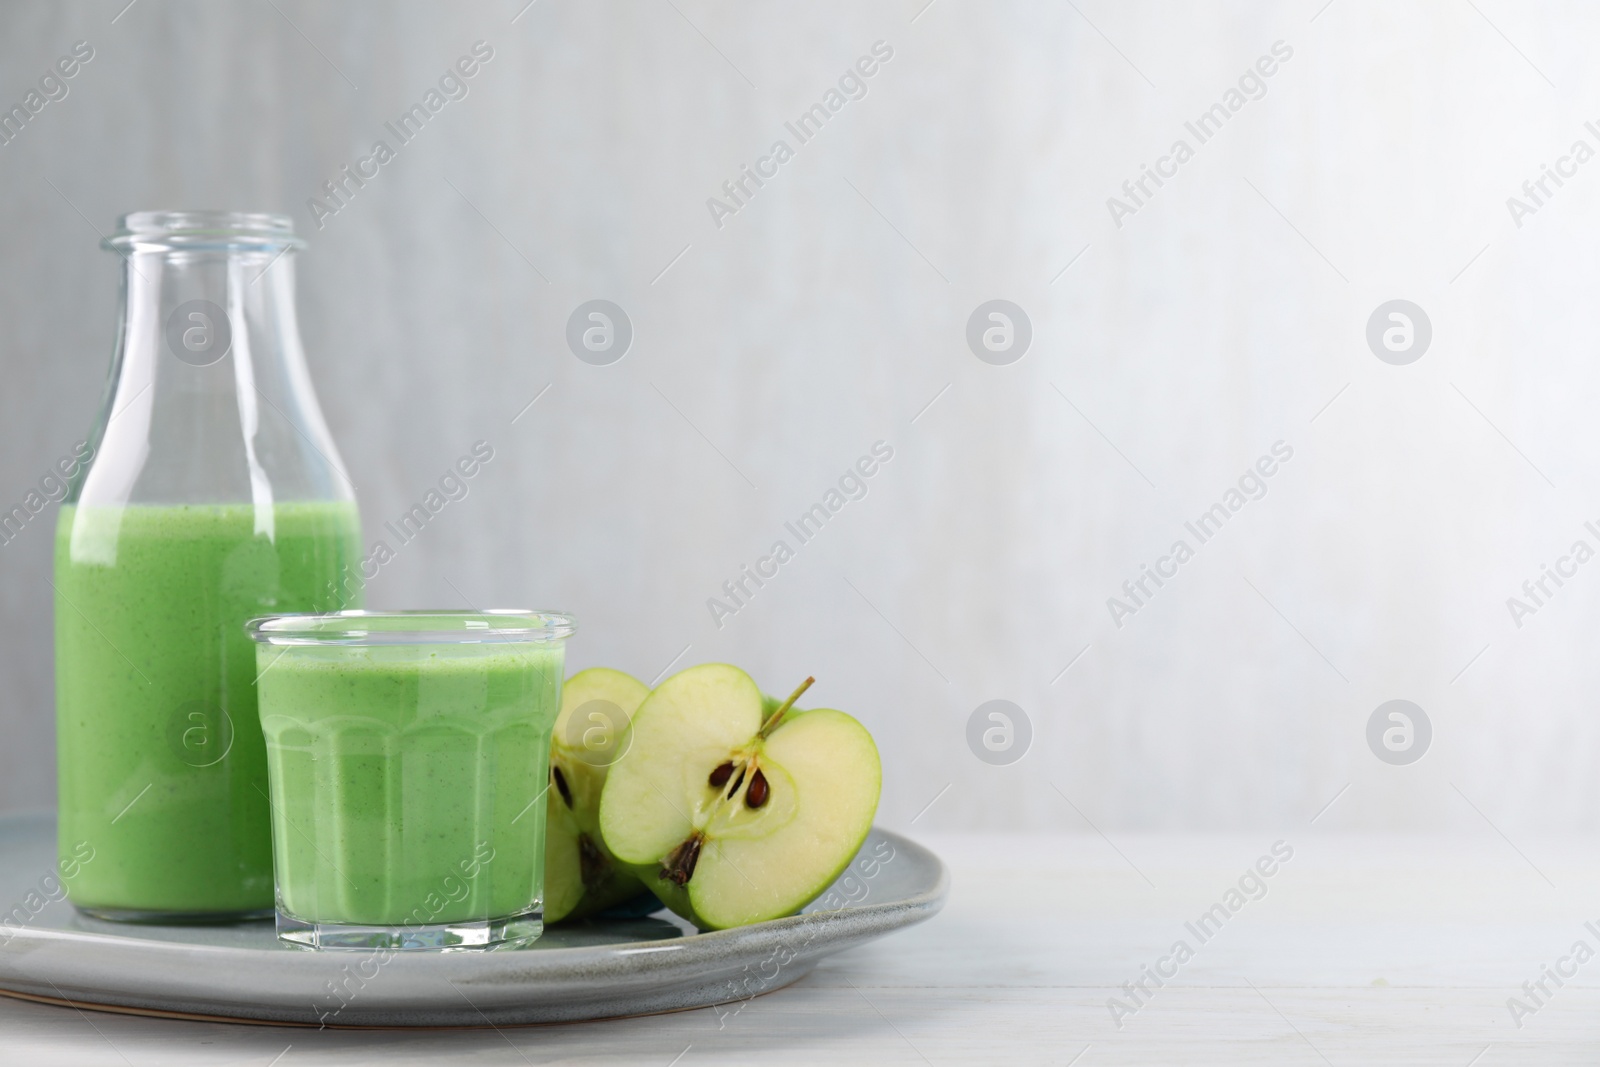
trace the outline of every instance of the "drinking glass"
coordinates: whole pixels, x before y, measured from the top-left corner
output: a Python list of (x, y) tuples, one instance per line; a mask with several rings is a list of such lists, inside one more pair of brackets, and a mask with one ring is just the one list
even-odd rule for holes
[(287, 615), (254, 620), (246, 629), (257, 643), (259, 702), (269, 770), (278, 933), (285, 941), (316, 947), (426, 949), (513, 946), (529, 943), (541, 934), (549, 746), (559, 706), (565, 641), (576, 629), (572, 617), (554, 612), (494, 610), (477, 612), (341, 612), (325, 616)]

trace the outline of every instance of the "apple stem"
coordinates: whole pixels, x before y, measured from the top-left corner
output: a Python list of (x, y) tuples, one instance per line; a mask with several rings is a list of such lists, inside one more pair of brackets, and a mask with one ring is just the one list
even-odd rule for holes
[(786, 714), (799, 698), (815, 681), (814, 676), (808, 676), (787, 699), (784, 703), (777, 708), (767, 719), (757, 735), (760, 739), (765, 740), (781, 723)]

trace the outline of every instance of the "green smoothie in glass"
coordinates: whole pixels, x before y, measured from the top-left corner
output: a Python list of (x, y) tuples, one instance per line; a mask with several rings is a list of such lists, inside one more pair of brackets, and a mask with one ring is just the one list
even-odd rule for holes
[(390, 613), (345, 612), (334, 616), (268, 618), (250, 626), (258, 645), (260, 711), (269, 768), (280, 937), (319, 946), (439, 948), (525, 943), (542, 930), (543, 861), (549, 745), (559, 703), (568, 617), (528, 612)]
[(257, 712), (254, 650), (243, 624), (266, 612), (340, 609), (340, 579), (359, 557), (359, 520), (353, 503), (280, 503), (260, 510), (248, 504), (190, 505), (64, 506), (59, 517), (55, 563), (58, 714), (59, 837), (64, 851), (80, 840), (92, 842), (100, 862), (85, 866), (71, 888), (73, 903), (86, 910), (123, 918), (216, 916), (264, 912), (272, 907), (272, 871), (266, 754)]

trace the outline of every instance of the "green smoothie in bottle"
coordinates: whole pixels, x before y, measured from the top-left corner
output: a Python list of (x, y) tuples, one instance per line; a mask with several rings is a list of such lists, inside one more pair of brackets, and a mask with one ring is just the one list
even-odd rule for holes
[[(56, 554), (60, 837), (65, 846), (88, 840), (106, 862), (86, 865), (72, 886), (73, 901), (85, 909), (175, 915), (254, 912), (272, 907), (273, 879), (265, 749), (257, 711), (255, 649), (243, 630), (245, 620), (271, 612), (337, 610), (335, 591), (344, 570), (359, 557), (359, 524), (353, 504), (285, 503), (272, 507), (273, 537), (257, 534), (251, 505), (130, 505), (122, 509), (68, 506), (60, 514)], [(114, 539), (114, 554), (95, 552), (102, 534)]]
[(271, 912), (273, 904), (272, 850), (265, 746), (258, 715), (256, 656), (243, 624), (264, 613), (333, 611), (359, 605), (360, 526), (354, 496), (313, 393), (295, 321), (292, 254), (301, 245), (287, 217), (227, 212), (142, 212), (128, 215), (106, 245), (124, 258), (121, 320), (106, 397), (91, 439), (93, 460), (72, 481), (58, 521), (55, 574), (59, 844), (64, 857), (86, 841), (96, 856), (69, 888), (74, 905), (102, 918), (159, 921), (219, 921)]

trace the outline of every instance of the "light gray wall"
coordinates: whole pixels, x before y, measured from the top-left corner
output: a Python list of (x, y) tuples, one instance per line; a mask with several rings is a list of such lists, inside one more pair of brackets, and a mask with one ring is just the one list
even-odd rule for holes
[[(775, 692), (816, 673), (816, 699), (859, 714), (885, 754), (884, 821), (919, 828), (1240, 828), (1301, 825), (1348, 785), (1318, 827), (1540, 831), (1595, 827), (1600, 562), (1589, 564), (1519, 629), (1505, 601), (1600, 518), (1595, 409), (1600, 161), (1588, 163), (1518, 228), (1504, 201), (1586, 132), (1600, 85), (1588, 54), (1600, 12), (1570, 4), (1168, 3), (832, 3), (771, 7), (687, 0), (600, 5), (548, 0), (467, 5), (168, 2), (105, 2), (0, 6), (0, 103), (11, 105), (77, 39), (96, 57), (0, 156), (0, 496), (8, 506), (91, 422), (110, 350), (118, 263), (95, 245), (121, 212), (154, 206), (289, 210), (313, 241), (300, 263), (300, 308), (315, 381), (374, 535), (480, 437), (498, 449), (486, 474), (373, 584), (375, 606), (478, 604), (567, 607), (582, 619), (571, 657), (654, 677), (672, 661), (733, 660)], [(48, 805), (53, 793), (48, 522), (0, 550), (0, 807)], [(719, 630), (704, 602), (880, 438), (895, 458), (751, 603)], [(306, 202), (480, 38), (495, 58), (346, 208), (317, 229)], [(1280, 439), (1294, 450), (1269, 487), (1120, 629), (1105, 602)], [(736, 215), (715, 226), (705, 202), (880, 39), (894, 59)], [(580, 363), (562, 340), (568, 314), (597, 296), (622, 304), (638, 332), (627, 358), (607, 368)], [(1033, 322), (1032, 349), (1009, 367), (980, 363), (963, 341), (968, 314), (992, 297), (1016, 301)], [(1412, 767), (1383, 765), (1366, 746), (1367, 717), (1393, 697), (1420, 703), (1435, 727), (1431, 751)], [(1416, 301), (1432, 320), (1432, 347), (1409, 367), (1380, 363), (1363, 338), (1369, 314), (1393, 297)], [(992, 768), (967, 748), (968, 715), (996, 697), (1024, 707), (1035, 735), (1021, 763)], [(1208, 144), (1184, 129), (1280, 39), (1294, 54)], [(1137, 213), (1114, 224), (1106, 200), (1182, 136), (1198, 151)]]

